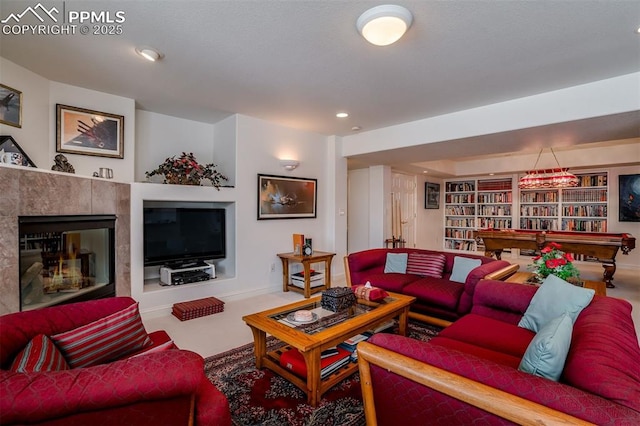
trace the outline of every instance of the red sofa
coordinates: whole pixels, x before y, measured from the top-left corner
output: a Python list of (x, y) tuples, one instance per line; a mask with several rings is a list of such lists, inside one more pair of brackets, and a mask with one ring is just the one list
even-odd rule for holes
[[(489, 276), (495, 279), (501, 279), (512, 274), (518, 269), (518, 265), (512, 265), (506, 261), (498, 260), (488, 257), (463, 253), (444, 252), (411, 248), (400, 248), (392, 249), (378, 248), (352, 253), (345, 257), (345, 268), (348, 286), (364, 284), (368, 281), (371, 285), (389, 291), (417, 297), (411, 308), (412, 313), (423, 314), (422, 320), (433, 323), (438, 323), (437, 319), (453, 321), (470, 311), (476, 284), (480, 279)], [(442, 278), (398, 273), (384, 273), (387, 253), (401, 253), (440, 254), (446, 257)], [(481, 265), (472, 270), (467, 277), (465, 283), (455, 282), (450, 280), (454, 262), (456, 256), (481, 260)]]
[(156, 425), (186, 425), (195, 418), (195, 425), (231, 425), (227, 398), (210, 383), (204, 374), (204, 364), (201, 356), (189, 351), (177, 349), (165, 331), (157, 331), (149, 334), (154, 346), (145, 348), (144, 352), (163, 344), (171, 349), (146, 353), (136, 356), (131, 355), (109, 363), (87, 367), (56, 371), (20, 373), (9, 370), (13, 360), (32, 338), (40, 334), (49, 336), (77, 328), (121, 311), (136, 302), (128, 297), (115, 297), (10, 314), (0, 317), (0, 424), (77, 425)]
[(510, 424), (526, 420), (538, 424), (549, 424), (551, 419), (577, 425), (579, 419), (599, 425), (639, 425), (640, 418), (640, 350), (631, 315), (631, 305), (626, 301), (597, 295), (580, 314), (575, 322), (568, 356), (559, 382), (518, 371), (518, 364), (535, 333), (517, 326), (537, 287), (481, 279), (476, 288), (471, 312), (457, 321), (426, 343), (391, 334), (377, 334), (358, 347), (366, 414), (377, 417), (378, 425), (393, 425), (401, 417), (404, 425), (429, 425)]

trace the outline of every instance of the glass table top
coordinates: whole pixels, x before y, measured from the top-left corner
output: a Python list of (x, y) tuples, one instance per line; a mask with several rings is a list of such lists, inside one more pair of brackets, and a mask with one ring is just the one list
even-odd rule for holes
[[(322, 308), (320, 301), (312, 302), (303, 306), (299, 306), (294, 309), (286, 309), (275, 314), (269, 315), (270, 318), (288, 326), (292, 327), (307, 334), (314, 334), (348, 320), (372, 311), (379, 307), (394, 301), (394, 297), (388, 297), (377, 304), (371, 303), (372, 304), (357, 303), (348, 309), (335, 312)], [(299, 310), (306, 310), (311, 311), (313, 317), (311, 321), (305, 322), (294, 321), (294, 313)]]

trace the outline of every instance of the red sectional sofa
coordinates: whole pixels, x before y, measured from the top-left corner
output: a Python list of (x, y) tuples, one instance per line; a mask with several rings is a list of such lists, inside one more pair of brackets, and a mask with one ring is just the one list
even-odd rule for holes
[(142, 350), (104, 364), (53, 371), (17, 372), (11, 370), (13, 361), (34, 337), (41, 335), (52, 336), (89, 324), (131, 307), (136, 302), (128, 297), (114, 297), (10, 314), (0, 317), (0, 424), (76, 425), (103, 424), (140, 425), (185, 425), (194, 420), (196, 425), (230, 425), (231, 421), (227, 399), (205, 376), (203, 359), (198, 353), (177, 349), (165, 331), (155, 331), (148, 336), (152, 342)]
[(476, 287), (471, 311), (426, 343), (391, 334), (377, 334), (358, 347), (366, 414), (377, 417), (378, 425), (394, 425), (400, 417), (405, 425), (423, 425), (513, 424), (506, 417), (516, 422), (527, 420), (532, 423), (546, 424), (553, 419), (576, 425), (579, 419), (599, 425), (639, 425), (640, 419), (640, 350), (631, 315), (631, 305), (626, 301), (597, 295), (578, 316), (574, 325), (568, 356), (559, 382), (518, 371), (518, 365), (535, 333), (517, 326), (537, 288), (530, 286), (482, 279)]
[[(512, 265), (508, 262), (487, 257), (463, 253), (453, 253), (411, 248), (400, 248), (392, 249), (378, 248), (352, 253), (345, 257), (345, 268), (348, 286), (363, 284), (370, 282), (372, 286), (381, 288), (388, 291), (405, 294), (416, 297), (416, 301), (411, 307), (412, 313), (418, 313), (423, 315), (423, 320), (434, 323), (438, 323), (437, 319), (452, 321), (469, 312), (476, 285), (480, 279), (489, 276), (496, 279), (501, 279), (513, 273), (518, 269), (518, 265)], [(384, 273), (387, 253), (414, 253), (432, 255), (442, 255), (446, 258), (442, 278), (403, 273)], [(464, 283), (450, 281), (454, 262), (456, 256), (472, 259), (479, 259), (482, 263), (470, 272)]]

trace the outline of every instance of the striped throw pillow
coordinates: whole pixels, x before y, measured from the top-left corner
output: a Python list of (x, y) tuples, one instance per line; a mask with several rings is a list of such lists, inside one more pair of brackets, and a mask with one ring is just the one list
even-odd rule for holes
[(14, 360), (10, 368), (11, 371), (23, 373), (32, 372), (59, 371), (69, 369), (67, 362), (61, 353), (51, 340), (45, 334), (40, 334), (32, 339)]
[(87, 367), (118, 359), (126, 355), (152, 345), (152, 342), (147, 333), (141, 320), (137, 303), (118, 312), (73, 330), (52, 336), (52, 340), (61, 351), (71, 368)]
[(433, 254), (415, 253), (411, 252), (408, 256), (406, 273), (437, 278), (442, 278), (445, 264), (446, 262), (446, 258), (444, 254)]
[(132, 358), (152, 353), (160, 352), (175, 348), (175, 344), (173, 340), (169, 340), (169, 341), (159, 345), (151, 347), (141, 352), (132, 355), (131, 358)]

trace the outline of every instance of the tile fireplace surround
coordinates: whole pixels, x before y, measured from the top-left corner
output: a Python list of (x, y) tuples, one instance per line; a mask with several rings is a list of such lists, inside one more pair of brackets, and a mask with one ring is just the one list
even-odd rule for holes
[(112, 214), (117, 215), (115, 234), (116, 245), (115, 272), (116, 296), (127, 296), (131, 294), (130, 270), (130, 185), (101, 179), (13, 166), (0, 166), (0, 257), (0, 315), (19, 311), (18, 265), (19, 261), (18, 226), (18, 216)]

